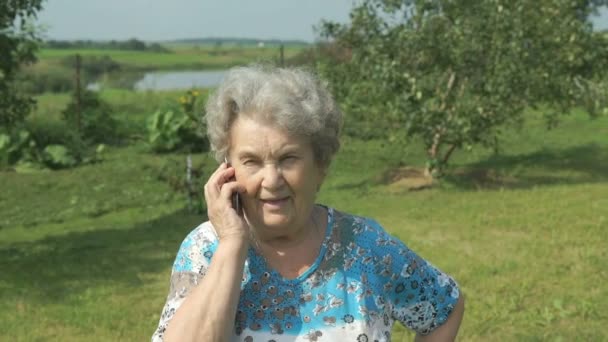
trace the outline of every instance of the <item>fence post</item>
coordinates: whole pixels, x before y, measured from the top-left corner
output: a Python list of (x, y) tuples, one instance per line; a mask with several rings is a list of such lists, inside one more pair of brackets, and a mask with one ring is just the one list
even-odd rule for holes
[(80, 92), (81, 86), (81, 56), (78, 54), (76, 54), (75, 67), (75, 92), (76, 116), (77, 130), (79, 135), (82, 135), (81, 126), (81, 90)]
[(188, 208), (189, 212), (193, 212), (193, 204), (192, 197), (193, 193), (192, 180), (192, 159), (190, 154), (188, 154), (187, 157), (186, 162), (187, 166), (186, 175), (186, 183), (187, 190), (186, 188), (188, 199)]

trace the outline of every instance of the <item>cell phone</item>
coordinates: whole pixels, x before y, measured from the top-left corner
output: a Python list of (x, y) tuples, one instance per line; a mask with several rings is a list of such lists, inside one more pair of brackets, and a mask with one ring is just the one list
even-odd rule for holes
[[(238, 192), (234, 192), (231, 196), (231, 204), (233, 208), (239, 215), (242, 213), (242, 208), (240, 196)], [(227, 158), (228, 157), (225, 157), (225, 161), (228, 167), (232, 166), (231, 165)], [(235, 180), (234, 176), (231, 180), (230, 178), (231, 181)]]

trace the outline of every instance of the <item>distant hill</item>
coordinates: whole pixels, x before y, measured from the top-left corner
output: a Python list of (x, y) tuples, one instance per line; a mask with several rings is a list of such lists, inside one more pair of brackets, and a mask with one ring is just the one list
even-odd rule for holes
[(199, 45), (234, 45), (257, 46), (261, 45), (268, 46), (277, 46), (282, 44), (286, 46), (293, 45), (297, 45), (299, 46), (312, 44), (306, 41), (298, 40), (263, 39), (247, 38), (222, 38), (218, 37), (216, 38), (208, 37), (206, 38), (200, 38), (180, 39), (158, 42), (162, 44), (176, 44)]

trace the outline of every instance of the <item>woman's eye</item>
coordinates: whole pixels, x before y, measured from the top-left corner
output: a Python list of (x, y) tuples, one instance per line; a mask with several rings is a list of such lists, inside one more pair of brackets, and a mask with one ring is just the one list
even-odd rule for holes
[(290, 156), (286, 156), (282, 158), (282, 162), (289, 162), (287, 163), (293, 162), (297, 160), (297, 157), (292, 155), (288, 155)]

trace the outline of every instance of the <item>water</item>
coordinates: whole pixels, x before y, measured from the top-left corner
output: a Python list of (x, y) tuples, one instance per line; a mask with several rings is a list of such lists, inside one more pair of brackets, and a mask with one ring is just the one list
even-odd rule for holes
[(153, 91), (162, 90), (182, 90), (194, 88), (205, 88), (218, 86), (225, 75), (227, 71), (225, 70), (216, 70), (212, 71), (181, 71), (159, 72), (149, 72), (145, 73), (143, 78), (137, 81), (134, 85), (134, 89), (138, 91), (153, 90)]

